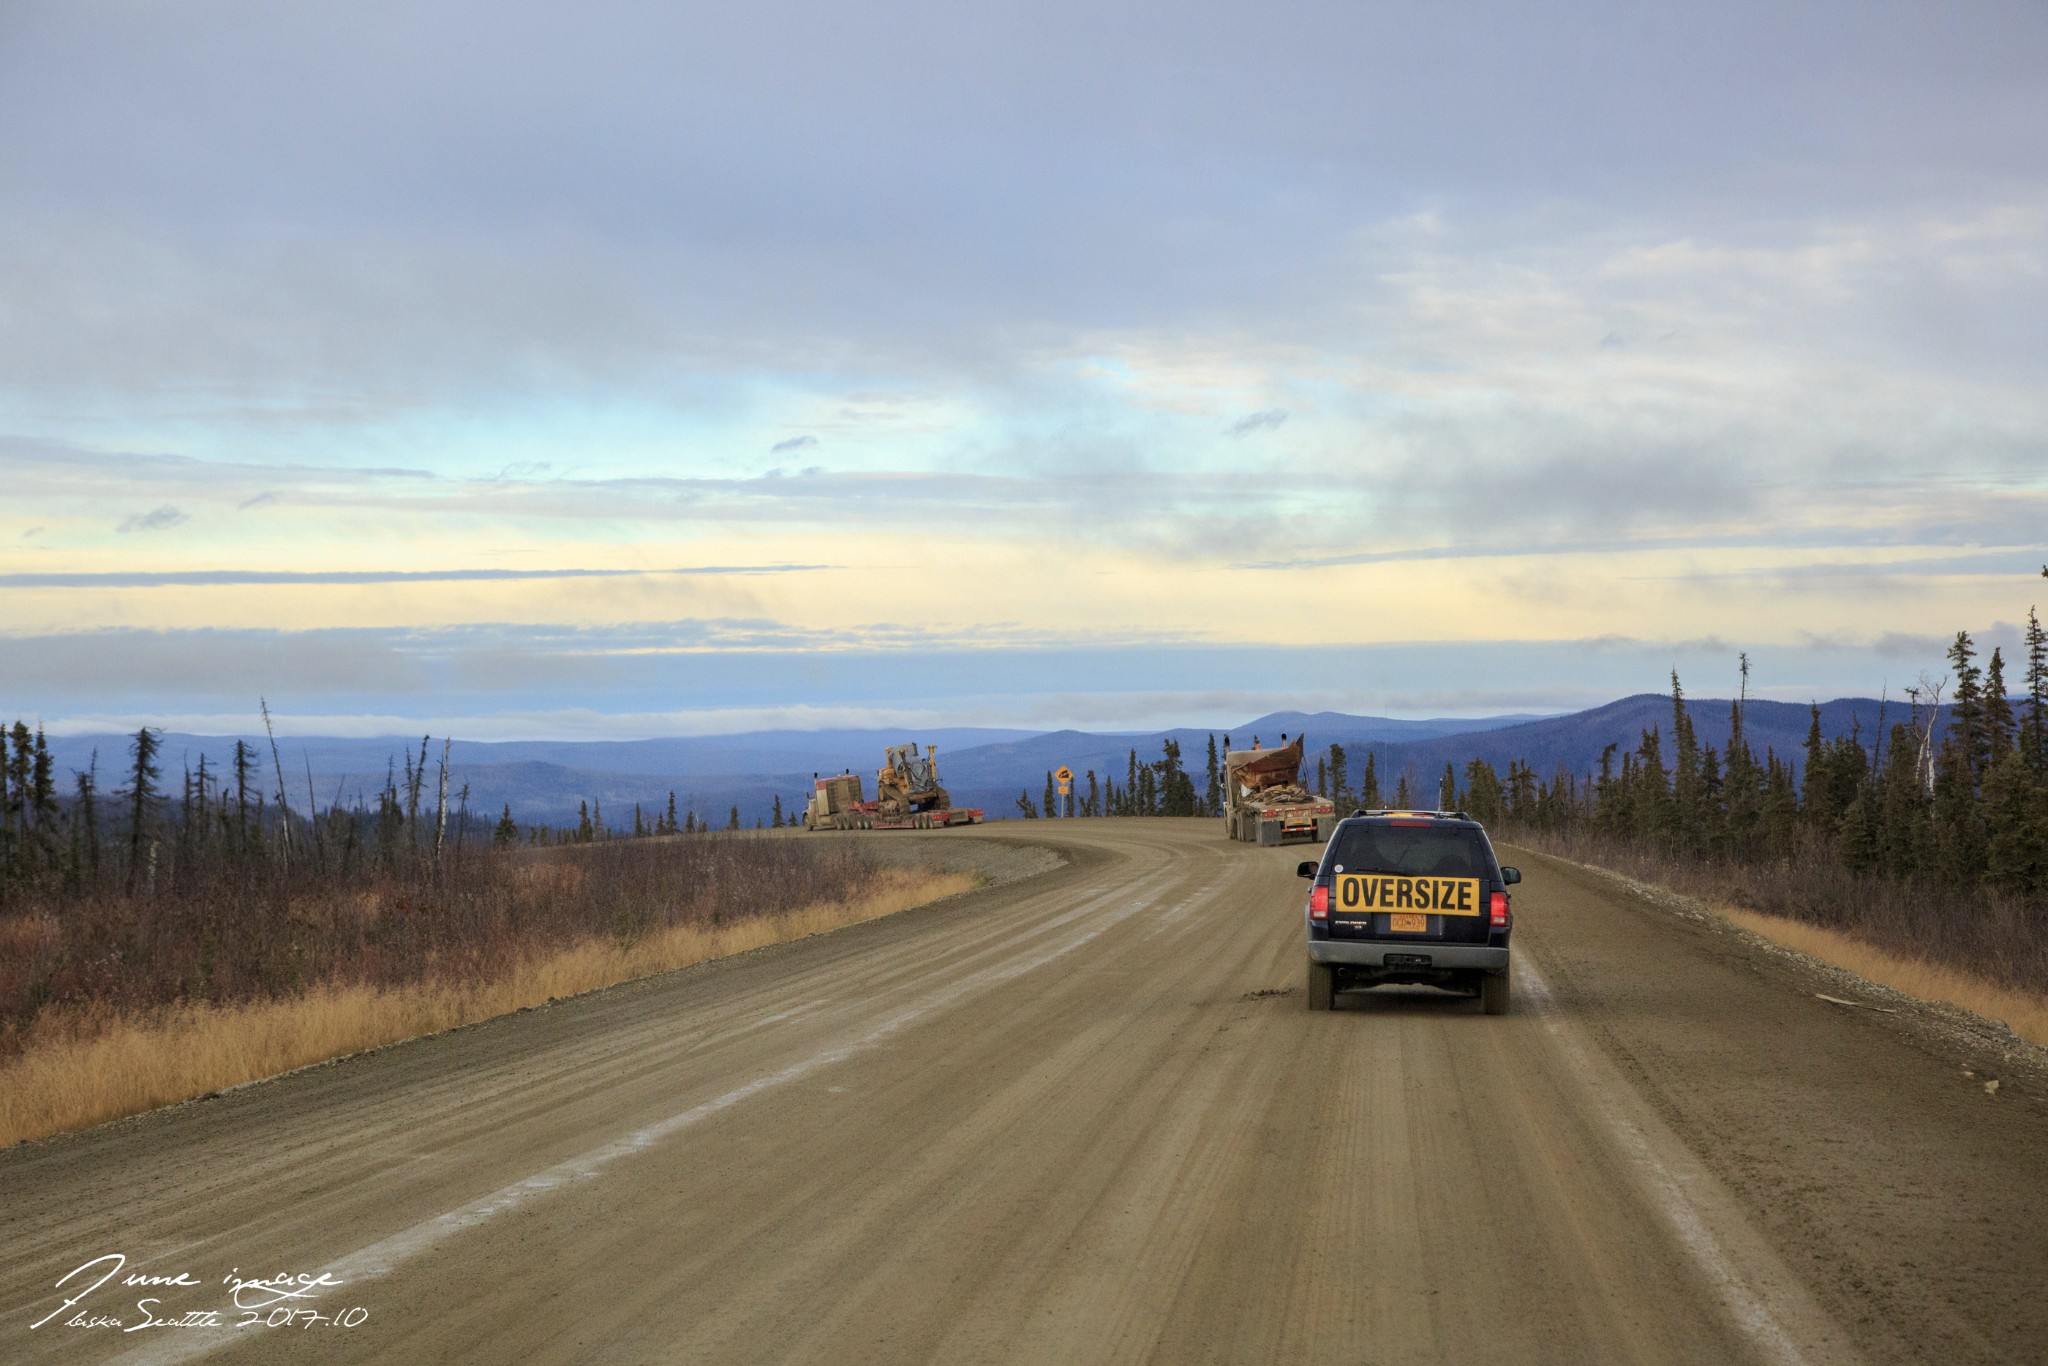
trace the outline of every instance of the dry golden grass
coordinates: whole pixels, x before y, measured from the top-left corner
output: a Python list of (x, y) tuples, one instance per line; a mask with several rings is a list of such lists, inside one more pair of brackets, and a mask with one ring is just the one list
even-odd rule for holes
[(1742, 909), (1719, 907), (1720, 913), (1732, 922), (1771, 941), (1922, 1000), (1943, 1001), (1988, 1018), (2002, 1021), (2017, 1035), (2035, 1044), (2048, 1045), (2048, 997), (1995, 984), (1929, 961), (1892, 954), (1845, 933)]
[(433, 983), (401, 988), (321, 988), (295, 999), (224, 1007), (181, 1006), (144, 1015), (75, 1014), (40, 1022), (23, 1053), (0, 1067), (0, 1146), (92, 1125), (353, 1053), (661, 972), (886, 916), (979, 885), (971, 874), (888, 870), (877, 875), (873, 892), (856, 900), (808, 906), (783, 915), (745, 919), (718, 926), (672, 928), (626, 946), (598, 940), (522, 962), (497, 979), (472, 984)]

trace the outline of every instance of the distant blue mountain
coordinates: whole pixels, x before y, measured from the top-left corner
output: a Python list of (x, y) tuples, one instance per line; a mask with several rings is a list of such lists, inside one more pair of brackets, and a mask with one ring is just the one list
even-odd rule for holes
[[(1483, 732), (1395, 744), (1371, 744), (1384, 791), (1391, 795), (1392, 781), (1404, 772), (1414, 781), (1430, 779), (1429, 796), (1435, 797), (1434, 782), (1447, 762), (1460, 771), (1474, 758), (1482, 758), (1501, 771), (1514, 759), (1530, 764), (1546, 779), (1561, 769), (1585, 776), (1597, 770), (1602, 751), (1612, 743), (1621, 753), (1637, 748), (1645, 731), (1657, 730), (1666, 763), (1673, 761), (1673, 706), (1668, 695), (1639, 694), (1583, 712), (1537, 720)], [(1744, 726), (1747, 743), (1760, 759), (1772, 752), (1800, 771), (1811, 720), (1810, 705), (1750, 699), (1745, 706)], [(1858, 733), (1867, 747), (1878, 741), (1880, 718), (1887, 732), (1894, 723), (1909, 720), (1910, 708), (1896, 700), (1846, 698), (1819, 704), (1823, 738)], [(1700, 744), (1725, 751), (1732, 732), (1731, 699), (1688, 699), (1687, 709)], [(1361, 758), (1348, 756), (1354, 781)]]
[[(1201, 775), (1210, 738), (1240, 748), (1305, 733), (1312, 761), (1333, 743), (1344, 745), (1354, 783), (1370, 750), (1387, 795), (1403, 772), (1430, 794), (1446, 762), (1460, 770), (1476, 756), (1502, 769), (1518, 758), (1547, 776), (1560, 769), (1591, 774), (1607, 744), (1633, 750), (1645, 729), (1660, 728), (1670, 754), (1670, 698), (1645, 693), (1572, 715), (1405, 720), (1334, 713), (1275, 712), (1229, 728), (1114, 734), (986, 728), (786, 730), (719, 736), (619, 741), (454, 742), (451, 748), (451, 805), (467, 785), (471, 817), (491, 821), (506, 806), (525, 823), (575, 822), (580, 803), (593, 803), (612, 826), (630, 828), (636, 803), (649, 821), (674, 792), (679, 809), (721, 826), (736, 805), (745, 825), (766, 817), (776, 796), (792, 814), (808, 796), (813, 775), (850, 770), (871, 779), (886, 745), (911, 740), (939, 748), (942, 777), (957, 802), (1009, 816), (1020, 791), (1039, 798), (1047, 772), (1067, 764), (1086, 790), (1086, 773), (1122, 784), (1134, 750), (1140, 764), (1158, 759), (1168, 738), (1178, 742), (1187, 768)], [(403, 773), (403, 753), (419, 756), (419, 738), (282, 737), (279, 744), (290, 802), (303, 809), (309, 785), (322, 806), (336, 800), (373, 802), (389, 766)], [(1810, 719), (1806, 705), (1751, 700), (1746, 717), (1751, 746), (1798, 762)], [(118, 787), (127, 757), (127, 736), (103, 735), (52, 739), (60, 774), (85, 767), (97, 748), (104, 789)], [(168, 789), (177, 792), (182, 772), (204, 755), (210, 772), (227, 773), (234, 737), (165, 734), (162, 758)], [(1875, 699), (1840, 699), (1822, 705), (1822, 732), (1829, 737), (1859, 729), (1867, 742), (1875, 735), (1880, 705)], [(1692, 701), (1689, 709), (1702, 744), (1726, 747), (1731, 704), (1724, 698)], [(260, 791), (274, 792), (276, 780), (267, 739), (256, 734)], [(1886, 706), (1885, 724), (1906, 718), (1907, 709), (1895, 701)], [(441, 758), (439, 737), (428, 745), (429, 774)]]

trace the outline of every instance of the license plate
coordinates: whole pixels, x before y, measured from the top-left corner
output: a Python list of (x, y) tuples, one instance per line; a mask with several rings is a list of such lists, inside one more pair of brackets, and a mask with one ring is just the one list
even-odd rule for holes
[(1413, 914), (1395, 913), (1390, 916), (1390, 930), (1394, 932), (1419, 933), (1426, 932), (1428, 927), (1428, 916), (1423, 914)]

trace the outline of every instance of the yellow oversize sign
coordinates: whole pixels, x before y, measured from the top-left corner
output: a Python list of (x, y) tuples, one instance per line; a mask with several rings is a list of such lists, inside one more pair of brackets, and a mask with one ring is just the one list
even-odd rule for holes
[(1335, 880), (1336, 911), (1341, 914), (1361, 915), (1379, 912), (1419, 912), (1455, 916), (1476, 916), (1482, 913), (1481, 883), (1478, 879), (1384, 874), (1338, 874)]

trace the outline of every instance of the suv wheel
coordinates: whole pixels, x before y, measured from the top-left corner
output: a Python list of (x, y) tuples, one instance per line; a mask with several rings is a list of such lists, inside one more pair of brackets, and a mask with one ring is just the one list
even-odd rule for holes
[(1509, 1012), (1510, 998), (1510, 980), (1508, 971), (1504, 969), (1497, 972), (1488, 972), (1483, 976), (1480, 993), (1483, 1011), (1486, 1015), (1495, 1016), (1504, 1015)]
[(1307, 1005), (1310, 1010), (1334, 1010), (1335, 984), (1335, 971), (1332, 965), (1311, 959), (1308, 963), (1307, 984)]

